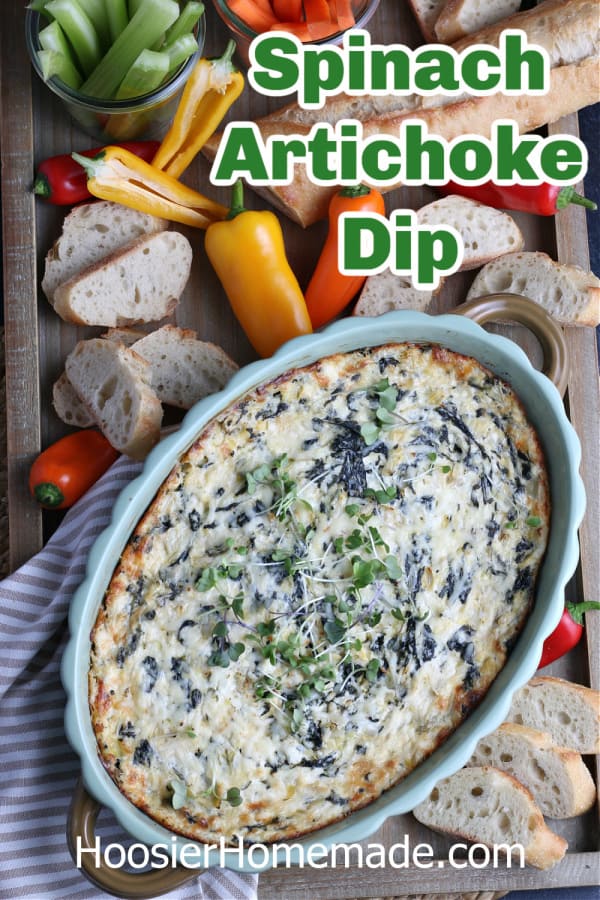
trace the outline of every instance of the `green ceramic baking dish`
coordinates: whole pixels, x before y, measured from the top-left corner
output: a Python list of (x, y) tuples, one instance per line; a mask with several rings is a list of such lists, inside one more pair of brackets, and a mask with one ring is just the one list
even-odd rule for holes
[[(131, 804), (119, 791), (101, 765), (90, 720), (87, 691), (91, 629), (106, 588), (127, 539), (176, 461), (194, 440), (208, 421), (247, 391), (287, 371), (333, 353), (398, 341), (435, 343), (473, 357), (511, 384), (539, 434), (549, 469), (552, 509), (550, 540), (539, 576), (534, 609), (506, 664), (480, 705), (446, 742), (403, 781), (369, 805), (336, 824), (313, 833), (299, 843), (327, 846), (365, 839), (381, 826), (387, 817), (409, 811), (426, 797), (437, 781), (463, 766), (480, 738), (495, 729), (506, 716), (513, 692), (536, 672), (543, 641), (557, 624), (563, 609), (565, 585), (577, 567), (579, 551), (577, 533), (585, 508), (584, 488), (578, 473), (581, 446), (564, 410), (561, 395), (566, 385), (566, 358), (561, 330), (533, 302), (510, 295), (498, 295), (461, 307), (462, 315), (433, 316), (407, 311), (390, 313), (377, 318), (349, 318), (336, 323), (319, 333), (287, 342), (272, 358), (250, 364), (238, 372), (224, 390), (198, 403), (186, 416), (179, 430), (162, 440), (148, 457), (142, 474), (123, 491), (115, 506), (111, 525), (99, 536), (90, 553), (86, 578), (74, 596), (69, 621), (71, 637), (63, 659), (62, 678), (68, 697), (65, 722), (68, 739), (81, 759), (83, 785), (78, 791), (67, 831), (71, 846), (79, 835), (84, 845), (93, 841), (94, 822), (100, 805), (108, 806), (128, 833), (145, 844), (190, 845), (189, 839), (177, 838)], [(104, 889), (121, 897), (154, 897), (198, 873), (184, 867), (138, 874), (85, 866), (87, 876)], [(488, 332), (465, 315), (477, 319), (508, 319), (521, 321), (537, 334), (545, 354), (550, 378), (534, 369), (524, 352), (512, 341)], [(247, 858), (228, 864), (243, 871), (252, 870)], [(218, 864), (218, 853), (214, 851), (209, 864)]]

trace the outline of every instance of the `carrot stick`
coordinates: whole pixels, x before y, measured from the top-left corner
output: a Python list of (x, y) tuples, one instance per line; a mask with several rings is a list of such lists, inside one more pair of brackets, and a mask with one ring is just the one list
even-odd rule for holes
[(268, 13), (258, 6), (254, 0), (229, 0), (229, 7), (234, 14), (247, 24), (250, 28), (258, 33), (270, 30), (273, 25), (277, 24), (277, 20), (272, 12)]
[(305, 19), (308, 26), (312, 23), (331, 21), (331, 12), (327, 0), (303, 0)]
[(274, 14), (281, 22), (288, 23), (296, 22), (301, 23), (303, 13), (302, 4), (302, 0), (272, 0), (272, 5)]
[(276, 30), (285, 31), (293, 34), (302, 42), (310, 42), (316, 39), (324, 38), (337, 32), (337, 25), (329, 21), (327, 22), (313, 22), (310, 27), (306, 23), (286, 22), (280, 22), (272, 26), (271, 30)]
[(331, 17), (337, 20), (339, 30), (344, 30), (353, 27), (355, 24), (355, 17), (352, 10), (351, 0), (332, 0), (332, 5), (335, 9), (335, 15)]

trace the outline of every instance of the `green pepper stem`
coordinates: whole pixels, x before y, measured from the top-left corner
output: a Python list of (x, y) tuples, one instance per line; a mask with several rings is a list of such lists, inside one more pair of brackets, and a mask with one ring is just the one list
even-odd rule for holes
[(49, 182), (46, 176), (40, 173), (36, 177), (32, 189), (33, 193), (44, 198), (48, 198), (51, 194), (51, 190)]
[(220, 58), (219, 62), (231, 62), (236, 46), (235, 41), (232, 39), (229, 41), (223, 54)]
[(359, 184), (357, 185), (349, 186), (342, 188), (339, 192), (339, 196), (344, 197), (353, 198), (367, 195), (372, 191), (369, 187), (363, 184)]
[(230, 220), (245, 211), (243, 203), (243, 183), (242, 179), (238, 179), (233, 186), (231, 206), (228, 214), (226, 218)]
[(556, 209), (558, 210), (563, 209), (571, 203), (582, 206), (591, 210), (597, 210), (597, 204), (593, 201), (575, 192), (574, 187), (572, 186), (568, 186), (561, 189), (557, 195), (556, 204)]
[(71, 153), (72, 158), (82, 166), (86, 172), (88, 178), (92, 178), (96, 176), (100, 168), (101, 160), (104, 154), (102, 150), (97, 156), (92, 158), (86, 157), (76, 152)]
[(34, 495), (37, 502), (42, 505), (49, 508), (57, 508), (64, 500), (64, 495), (60, 489), (54, 484), (50, 482), (37, 484), (34, 489)]

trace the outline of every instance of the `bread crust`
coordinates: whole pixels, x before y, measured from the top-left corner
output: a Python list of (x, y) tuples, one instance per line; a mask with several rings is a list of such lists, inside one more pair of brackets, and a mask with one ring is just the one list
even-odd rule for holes
[[(540, 869), (548, 869), (557, 864), (564, 856), (568, 845), (566, 840), (552, 831), (547, 825), (530, 792), (518, 781), (510, 775), (492, 766), (479, 766), (462, 769), (438, 783), (427, 800), (417, 806), (413, 812), (418, 821), (437, 831), (491, 847), (519, 843), (523, 848), (526, 863)], [(517, 816), (527, 812), (527, 821), (517, 830), (508, 817), (507, 826), (511, 830), (504, 834), (499, 827), (497, 838), (486, 833), (490, 820), (490, 805), (497, 815), (498, 807), (501, 815), (504, 807), (507, 813), (515, 809)], [(473, 814), (462, 817), (456, 805), (449, 811), (449, 801), (457, 798)]]

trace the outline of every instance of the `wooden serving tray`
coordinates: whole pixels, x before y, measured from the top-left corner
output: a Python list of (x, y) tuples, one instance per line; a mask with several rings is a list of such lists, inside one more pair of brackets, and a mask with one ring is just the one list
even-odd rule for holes
[[(99, 329), (79, 328), (60, 321), (39, 290), (45, 254), (59, 233), (66, 210), (37, 202), (30, 190), (36, 163), (51, 155), (92, 146), (94, 142), (72, 125), (60, 104), (32, 72), (24, 41), (24, 2), (11, 0), (4, 5), (1, 53), (2, 122), (1, 126), (8, 456), (8, 491), (11, 570), (38, 551), (60, 520), (57, 514), (42, 514), (27, 491), (27, 472), (39, 450), (68, 431), (51, 407), (51, 386), (62, 371), (65, 357), (79, 339), (99, 333)], [(369, 841), (390, 845), (410, 836), (411, 846), (423, 841), (435, 847), (435, 861), (432, 869), (350, 868), (275, 870), (260, 876), (259, 898), (355, 898), (389, 896), (414, 892), (503, 890), (596, 884), (600, 864), (598, 807), (583, 817), (550, 824), (570, 841), (567, 857), (549, 872), (489, 867), (452, 869), (447, 862), (450, 841), (436, 836), (408, 815), (391, 818)], [(575, 598), (596, 599), (599, 583), (599, 427), (598, 362), (594, 329), (568, 328), (566, 335), (572, 363), (567, 400), (569, 415), (583, 445), (582, 475), (587, 489), (588, 509), (580, 534), (581, 563), (568, 591)], [(176, 317), (178, 325), (195, 329), (201, 338), (216, 341), (242, 365), (255, 357), (234, 316), (203, 251), (203, 233), (182, 228), (191, 241), (195, 252), (192, 275)], [(516, 216), (526, 238), (526, 249), (543, 249), (559, 261), (589, 267), (585, 212), (575, 206), (550, 219), (524, 215)], [(544, 671), (600, 688), (600, 615), (596, 613), (587, 616), (586, 641), (573, 653)], [(369, 27), (374, 41), (415, 45), (421, 40), (409, 11), (396, 0), (383, 0)], [(306, 284), (326, 232), (322, 222), (305, 231), (281, 216), (289, 259), (302, 285)], [(232, 111), (237, 119), (251, 120), (279, 104), (253, 93), (248, 85)], [(438, 312), (450, 310), (463, 300), (473, 274), (450, 277), (438, 300)], [(206, 160), (199, 158), (184, 175), (185, 181), (226, 204), (228, 192), (210, 187)], [(210, 4), (206, 13), (208, 31), (205, 55), (220, 55), (229, 35)], [(401, 189), (387, 196), (388, 210), (405, 207), (417, 208), (434, 197), (430, 190)], [(528, 333), (504, 327), (498, 329), (518, 340), (535, 362), (539, 350)], [(551, 126), (551, 132), (577, 134), (577, 116), (571, 116)], [(265, 204), (247, 190), (247, 205), (262, 209)]]

